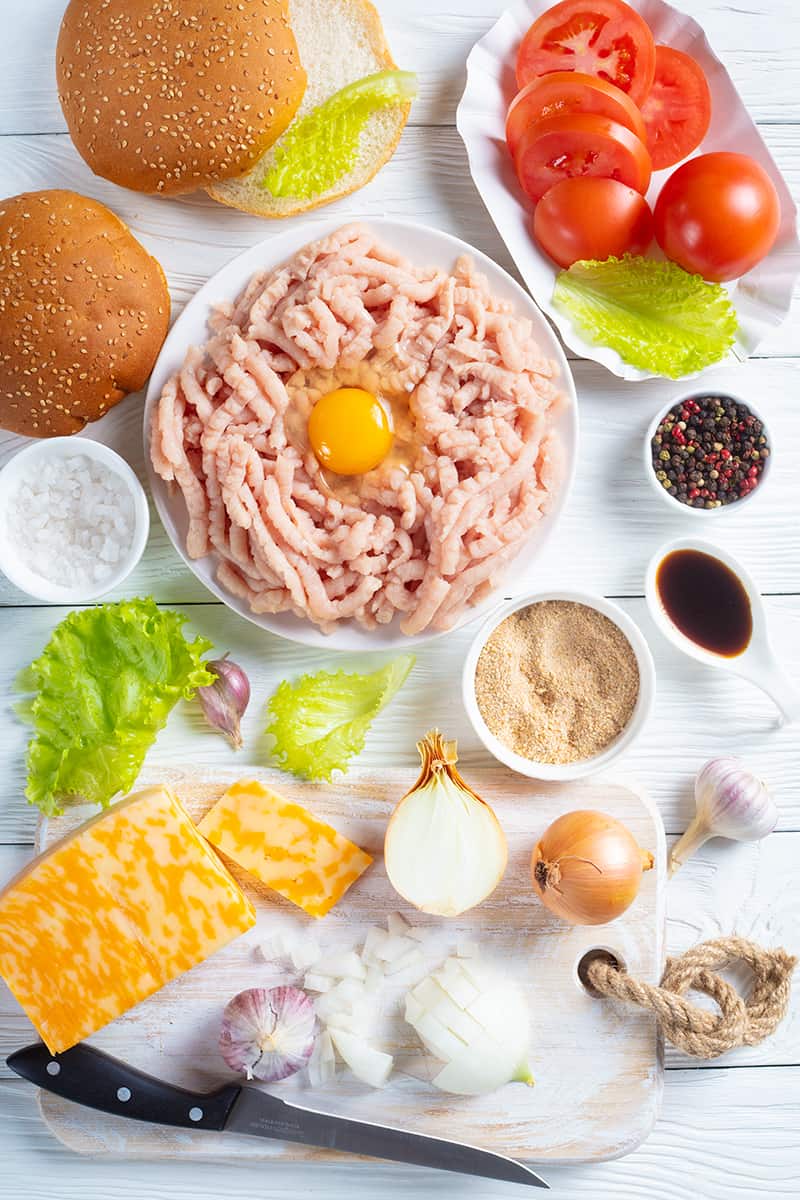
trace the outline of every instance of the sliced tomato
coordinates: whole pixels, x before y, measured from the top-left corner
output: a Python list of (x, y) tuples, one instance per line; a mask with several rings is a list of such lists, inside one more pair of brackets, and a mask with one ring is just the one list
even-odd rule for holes
[(573, 71), (551, 73), (534, 79), (517, 94), (509, 109), (506, 126), (506, 137), (510, 152), (514, 155), (522, 133), (529, 125), (547, 117), (572, 113), (591, 114), (612, 119), (627, 127), (644, 142), (646, 137), (645, 126), (640, 111), (626, 93), (603, 79)]
[(521, 186), (534, 204), (553, 186), (562, 179), (585, 176), (615, 179), (644, 194), (649, 184), (651, 172), (650, 156), (643, 142), (625, 126), (609, 119), (592, 115), (575, 114), (548, 118), (528, 128), (523, 134), (518, 145), (515, 163)]
[(622, 0), (563, 0), (550, 8), (535, 21), (526, 34), (519, 48), (516, 69), (518, 87), (522, 88), (534, 78), (555, 71), (572, 70), (599, 77), (615, 85), (628, 94), (635, 103), (641, 104), (651, 88), (655, 70), (655, 44), (651, 31), (642, 17)]
[(707, 132), (711, 117), (711, 95), (704, 72), (694, 58), (669, 46), (657, 45), (656, 50), (656, 67), (653, 85), (641, 108), (647, 130), (646, 142), (651, 155), (654, 171), (672, 166), (686, 157), (701, 143)]
[(586, 259), (603, 261), (610, 257), (620, 257), (627, 252), (638, 256), (646, 251), (653, 239), (653, 217), (647, 202), (639, 192), (613, 179), (582, 176), (563, 180), (552, 187), (537, 204), (534, 215), (534, 236), (541, 247), (560, 267), (569, 267), (576, 261)]

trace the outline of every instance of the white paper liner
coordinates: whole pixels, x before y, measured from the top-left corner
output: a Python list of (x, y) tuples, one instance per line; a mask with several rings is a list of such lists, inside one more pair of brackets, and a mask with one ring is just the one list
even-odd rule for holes
[[(625, 380), (645, 380), (654, 375), (625, 363), (616, 351), (587, 342), (566, 316), (553, 307), (551, 300), (557, 270), (550, 259), (540, 251), (532, 236), (532, 207), (519, 186), (504, 134), (507, 109), (517, 90), (514, 72), (517, 47), (532, 22), (552, 5), (546, 0), (518, 0), (474, 47), (467, 60), (467, 82), (457, 113), (457, 127), (467, 149), (471, 174), (488, 211), (536, 302), (556, 325), (566, 346), (582, 356), (597, 361)], [(781, 222), (776, 242), (770, 254), (752, 271), (727, 286), (737, 311), (739, 328), (733, 356), (746, 359), (773, 328), (779, 326), (789, 312), (794, 284), (800, 272), (800, 247), (796, 226), (797, 211), (787, 186), (722, 63), (713, 52), (697, 22), (661, 0), (628, 0), (647, 22), (657, 40), (693, 55), (704, 69), (712, 95), (712, 117), (708, 134), (695, 154), (726, 150), (748, 154), (762, 164), (776, 185), (781, 205)], [(654, 173), (648, 196), (651, 206), (674, 167)]]

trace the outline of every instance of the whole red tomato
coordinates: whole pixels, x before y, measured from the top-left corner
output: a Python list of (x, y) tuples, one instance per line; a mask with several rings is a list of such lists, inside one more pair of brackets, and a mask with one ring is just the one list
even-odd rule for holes
[(730, 152), (716, 152), (689, 159), (670, 176), (659, 195), (654, 212), (655, 237), (665, 255), (688, 271), (718, 283), (737, 278), (753, 268), (768, 254), (776, 238), (780, 222), (780, 202), (774, 185), (765, 170), (749, 156)]

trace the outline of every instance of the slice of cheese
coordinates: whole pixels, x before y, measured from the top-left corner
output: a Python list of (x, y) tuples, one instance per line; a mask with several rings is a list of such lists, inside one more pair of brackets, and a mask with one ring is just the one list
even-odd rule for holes
[(155, 787), (136, 793), (86, 824), (41, 855), (0, 893), (0, 972), (52, 1053), (67, 1050), (255, 924), (254, 910), (216, 855), (204, 842), (176, 796), (165, 787)]
[(229, 858), (269, 887), (314, 917), (323, 917), (372, 862), (372, 857), (299, 805), (288, 801), (257, 781), (243, 780), (230, 787), (199, 824), (200, 832)]

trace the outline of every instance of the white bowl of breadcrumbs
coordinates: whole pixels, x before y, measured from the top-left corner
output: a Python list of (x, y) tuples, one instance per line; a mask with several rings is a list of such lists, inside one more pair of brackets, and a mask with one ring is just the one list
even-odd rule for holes
[(487, 619), (470, 648), (463, 671), (463, 701), (477, 735), (493, 756), (521, 775), (544, 780), (571, 780), (599, 772), (627, 751), (643, 729), (651, 713), (655, 694), (655, 669), (647, 642), (636, 625), (619, 606), (602, 597), (577, 591), (554, 591), (518, 598), (500, 607)]

